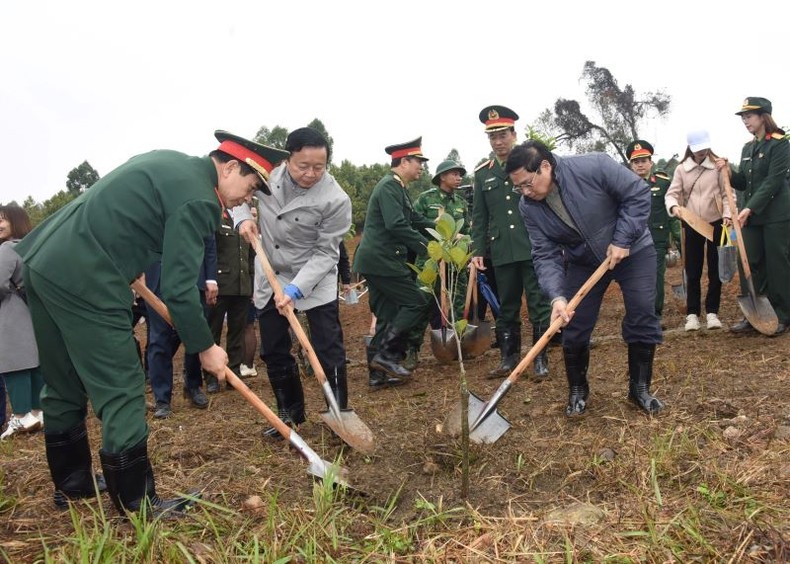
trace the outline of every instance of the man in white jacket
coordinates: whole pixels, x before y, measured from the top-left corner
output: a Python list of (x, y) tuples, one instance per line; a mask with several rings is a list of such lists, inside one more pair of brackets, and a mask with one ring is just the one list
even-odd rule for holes
[[(260, 264), (256, 260), (254, 300), (261, 329), (261, 358), (265, 362), (281, 419), (289, 425), (297, 425), (305, 421), (304, 395), (296, 362), (291, 353), (292, 342), (288, 320), (279, 312), (289, 305), (306, 313), (314, 349), (341, 409), (347, 409), (348, 398), (344, 343), (338, 308), (337, 267), (339, 256), (339, 245), (351, 224), (351, 202), (347, 194), (327, 171), (330, 149), (328, 142), (317, 130), (305, 126), (288, 134), (285, 147), (290, 153), (289, 159), (272, 171), (269, 181), (271, 196), (258, 193), (258, 219), (256, 224), (246, 204), (232, 209), (234, 222), (242, 235), (249, 239), (260, 235), (264, 249), (284, 292), (282, 300), (276, 300)], [(280, 437), (274, 428), (263, 431), (266, 436)]]

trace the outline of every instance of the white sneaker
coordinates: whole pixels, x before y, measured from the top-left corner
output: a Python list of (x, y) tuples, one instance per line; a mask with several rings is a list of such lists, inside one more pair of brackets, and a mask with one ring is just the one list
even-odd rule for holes
[(41, 425), (37, 418), (29, 412), (21, 418), (14, 415), (10, 418), (7, 428), (0, 436), (0, 440), (3, 440), (17, 433), (26, 432), (32, 432), (38, 430)]
[(685, 331), (696, 331), (700, 329), (700, 324), (698, 316), (695, 314), (689, 314), (686, 316)]
[(718, 317), (716, 313), (707, 313), (706, 324), (708, 330), (715, 329), (722, 329), (722, 324)]
[(41, 429), (42, 428), (44, 427), (44, 420), (43, 411), (39, 409), (40, 410), (35, 410), (31, 411), (31, 414), (39, 421)]
[(257, 371), (254, 366), (250, 367), (242, 363), (240, 366), (240, 373), (241, 377), (248, 377), (257, 376)]

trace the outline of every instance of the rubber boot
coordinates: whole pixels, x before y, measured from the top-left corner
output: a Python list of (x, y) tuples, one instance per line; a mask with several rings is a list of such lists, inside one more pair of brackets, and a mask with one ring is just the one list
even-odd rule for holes
[(511, 326), (503, 329), (497, 329), (497, 336), (500, 346), (501, 360), (499, 366), (490, 372), (487, 377), (492, 378), (507, 377), (518, 364), (520, 360), (521, 344), (521, 331), (520, 326)]
[(348, 410), (348, 398), (347, 375), (347, 370), (345, 365), (335, 367), (328, 371), (327, 372), (326, 376), (338, 405), (341, 410)]
[[(306, 421), (304, 394), (297, 366), (293, 365), (285, 368), (273, 368), (268, 370), (269, 378), (277, 404), (279, 418), (285, 423), (292, 428)], [(279, 439), (284, 438), (273, 426), (262, 431), (264, 436)]]
[[(533, 362), (535, 376), (540, 381), (549, 377), (549, 362), (547, 350), (548, 348), (548, 343), (535, 358)], [(541, 338), (548, 326), (539, 323), (539, 324), (533, 326), (533, 346)]]
[(369, 367), (369, 387), (374, 390), (386, 388), (386, 387), (397, 386), (405, 383), (405, 380), (391, 375), (379, 370), (375, 369), (370, 366), (372, 360), (376, 354), (376, 348), (369, 344), (366, 349), (367, 353), (367, 359)]
[(412, 346), (408, 346), (405, 357), (401, 363), (404, 368), (409, 371), (413, 371), (417, 367), (419, 356), (419, 348)]
[[(107, 485), (107, 489), (116, 508), (120, 513), (146, 511), (147, 516), (153, 518), (167, 513), (172, 516), (179, 516), (194, 503), (193, 499), (182, 497), (166, 500), (160, 499), (156, 492), (153, 470), (147, 452), (147, 437), (133, 447), (117, 453), (110, 453), (101, 448), (100, 457)], [(191, 497), (199, 497), (199, 493), (190, 493)]]
[(635, 343), (629, 343), (628, 348), (629, 382), (629, 389), (628, 398), (647, 413), (656, 414), (664, 408), (664, 403), (650, 393), (655, 349), (655, 344)]
[(400, 364), (406, 353), (406, 334), (389, 324), (385, 330), (384, 335), (379, 345), (378, 351), (373, 357), (370, 362), (370, 366), (375, 369), (385, 372), (391, 376), (401, 379), (408, 378), (412, 373)]
[(45, 432), (45, 444), (46, 454), (51, 476), (55, 487), (54, 502), (57, 507), (63, 509), (68, 507), (68, 500), (96, 497), (98, 492), (103, 492), (108, 489), (101, 473), (94, 476), (92, 469), (91, 455), (86, 426), (84, 421), (67, 431), (61, 433)]
[(563, 347), (563, 351), (569, 390), (568, 402), (565, 412), (566, 416), (571, 417), (581, 415), (585, 413), (589, 394), (589, 387), (587, 376), (589, 361), (589, 355), (590, 347), (585, 345), (574, 347)]

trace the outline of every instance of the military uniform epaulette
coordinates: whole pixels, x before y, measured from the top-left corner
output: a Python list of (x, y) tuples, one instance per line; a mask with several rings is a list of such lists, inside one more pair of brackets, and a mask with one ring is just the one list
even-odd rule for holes
[(476, 172), (484, 168), (493, 164), (493, 160), (487, 160), (478, 165), (474, 170), (474, 172)]
[(779, 140), (784, 138), (784, 135), (778, 132), (773, 133), (766, 136), (766, 140), (770, 139), (774, 139)]
[(663, 170), (655, 170), (654, 175), (658, 178), (665, 180), (670, 180), (670, 178), (667, 172)]

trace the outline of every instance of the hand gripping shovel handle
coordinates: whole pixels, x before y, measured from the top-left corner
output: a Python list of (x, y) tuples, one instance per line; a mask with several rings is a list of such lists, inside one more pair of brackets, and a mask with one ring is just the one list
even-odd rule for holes
[[(311, 474), (324, 478), (331, 476), (330, 470), (331, 464), (320, 458), (316, 452), (312, 450), (298, 434), (281, 420), (241, 379), (236, 376), (230, 368), (225, 366), (225, 376), (227, 381), (260, 413), (264, 416), (281, 435), (287, 439), (308, 462)], [(135, 280), (130, 286), (172, 327), (173, 323), (166, 305), (140, 280)], [(335, 477), (338, 482), (345, 483), (342, 479)]]
[(464, 319), (470, 320), (470, 309), (472, 302), (473, 295), (476, 289), (476, 275), (477, 271), (475, 265), (470, 262), (469, 273), (469, 279), (466, 292), (464, 309), (463, 314)]
[[(528, 352), (527, 354), (502, 383), (487, 403), (469, 429), (470, 433), (476, 429), (494, 409), (527, 367), (548, 344), (553, 335), (562, 327), (563, 319), (558, 317)], [(566, 312), (570, 313), (574, 311), (579, 304), (592, 288), (603, 276), (609, 268), (610, 259), (607, 257), (585, 283), (581, 287), (566, 306)]]
[[(286, 309), (286, 317), (300, 344), (307, 354), (310, 364), (323, 392), (333, 416), (342, 424), (343, 420), (336, 398), (330, 387), (323, 369), (305, 332), (295, 315), (293, 308), (289, 305)], [(253, 237), (252, 244), (256, 254), (263, 268), (267, 279), (274, 292), (275, 300), (281, 299), (283, 295), (282, 287), (277, 278), (260, 241), (257, 237)]]

